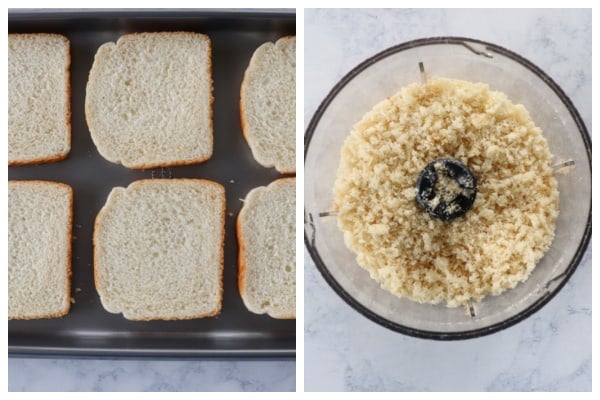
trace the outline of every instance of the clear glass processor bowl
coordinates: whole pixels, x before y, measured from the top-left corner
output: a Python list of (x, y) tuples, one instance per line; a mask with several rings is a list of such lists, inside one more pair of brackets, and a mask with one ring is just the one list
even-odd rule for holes
[[(591, 234), (591, 143), (582, 119), (567, 96), (550, 77), (526, 59), (502, 47), (472, 39), (444, 37), (417, 40), (393, 47), (378, 54), (357, 66), (336, 85), (320, 106), (312, 119), (305, 136), (305, 243), (316, 265), (329, 284), (345, 301), (365, 316), (386, 327), (408, 335), (436, 339), (463, 339), (493, 333), (516, 323), (537, 311), (557, 293), (575, 270), (589, 242)], [(330, 214), (333, 201), (333, 188), (342, 145), (355, 123), (377, 103), (408, 85), (423, 79), (418, 64), (422, 63), (428, 75), (486, 83), (494, 90), (505, 92), (513, 103), (521, 103), (526, 107), (534, 121), (543, 131), (557, 166), (565, 162), (574, 165), (567, 174), (556, 174), (560, 195), (560, 213), (556, 225), (556, 235), (551, 247), (526, 281), (498, 296), (489, 296), (464, 308), (448, 308), (444, 305), (420, 304), (404, 298), (399, 298), (384, 290), (355, 260), (355, 254), (345, 247), (342, 232), (338, 229), (335, 215)]]

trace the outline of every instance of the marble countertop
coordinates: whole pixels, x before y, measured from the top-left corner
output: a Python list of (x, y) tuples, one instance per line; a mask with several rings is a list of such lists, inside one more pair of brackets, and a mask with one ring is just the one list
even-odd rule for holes
[[(589, 391), (592, 384), (591, 317), (591, 248), (588, 249), (579, 267), (560, 293), (538, 312), (512, 327), (493, 335), (464, 341), (440, 342), (413, 338), (388, 330), (368, 320), (345, 303), (326, 283), (305, 250), (305, 391), (373, 390), (416, 391)], [(305, 83), (305, 126), (335, 83), (360, 62), (386, 48), (415, 38), (445, 35), (471, 37), (498, 44), (523, 55), (550, 75), (571, 98), (591, 133), (592, 112), (591, 103), (591, 10), (356, 10), (305, 10)]]
[(135, 391), (170, 392), (181, 391), (185, 392), (198, 391), (294, 391), (296, 378), (295, 369), (295, 361), (264, 360), (238, 361), (206, 360), (197, 361), (189, 360), (181, 361), (159, 360), (113, 360), (8, 358), (8, 391)]

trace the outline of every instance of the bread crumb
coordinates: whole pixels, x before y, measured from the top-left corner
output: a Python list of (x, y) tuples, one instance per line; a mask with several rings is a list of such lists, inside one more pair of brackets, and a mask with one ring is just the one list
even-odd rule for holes
[(372, 224), (374, 225), (370, 225), (368, 229), (371, 234), (376, 235), (383, 235), (388, 233), (389, 232), (389, 228), (390, 227), (385, 224)]
[[(552, 243), (558, 210), (558, 187), (551, 164), (552, 157), (547, 142), (522, 105), (514, 105), (503, 93), (492, 91), (485, 84), (437, 78), (422, 84), (413, 84), (379, 103), (357, 123), (343, 145), (334, 190), (334, 210), (338, 211), (338, 226), (343, 231), (348, 247), (357, 254), (357, 260), (383, 288), (398, 296), (425, 303), (444, 303), (450, 307), (458, 307), (469, 301), (478, 301), (489, 295), (497, 295), (525, 280)], [(472, 210), (449, 223), (433, 219), (415, 203), (415, 185), (419, 174), (430, 162), (443, 158), (453, 158), (468, 166), (478, 181), (478, 191)]]

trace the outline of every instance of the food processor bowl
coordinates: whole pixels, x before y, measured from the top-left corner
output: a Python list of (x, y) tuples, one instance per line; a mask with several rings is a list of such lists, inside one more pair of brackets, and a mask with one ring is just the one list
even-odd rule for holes
[[(317, 110), (308, 127), (305, 138), (305, 243), (313, 260), (327, 282), (353, 308), (384, 327), (412, 336), (443, 340), (471, 338), (493, 333), (517, 323), (537, 311), (559, 291), (576, 269), (588, 245), (591, 235), (591, 141), (580, 115), (560, 87), (545, 73), (526, 59), (500, 46), (472, 39), (449, 37), (436, 37), (412, 41), (392, 47), (363, 62), (347, 74), (331, 91)], [(343, 143), (355, 123), (376, 104), (409, 84), (420, 81), (434, 76), (488, 84), (491, 90), (504, 92), (513, 103), (524, 105), (547, 140), (551, 152), (559, 188), (559, 215), (556, 222), (555, 237), (550, 248), (539, 262), (527, 280), (497, 296), (487, 296), (481, 302), (468, 303), (465, 307), (449, 308), (444, 305), (422, 304), (396, 296), (381, 288), (356, 261), (356, 255), (346, 247), (333, 210), (333, 188)]]

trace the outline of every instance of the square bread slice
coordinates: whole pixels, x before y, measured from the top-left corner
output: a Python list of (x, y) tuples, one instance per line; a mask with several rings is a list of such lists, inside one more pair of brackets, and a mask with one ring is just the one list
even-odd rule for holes
[(211, 52), (210, 38), (202, 34), (186, 32), (131, 33), (120, 37), (119, 41), (106, 43), (99, 47), (90, 72), (86, 90), (85, 112), (92, 139), (101, 155), (108, 160), (135, 169), (184, 165), (202, 162), (210, 158), (213, 151)]
[(127, 320), (148, 320), (191, 319), (217, 315), (221, 311), (225, 199), (225, 193), (222, 186), (214, 182), (196, 179), (151, 179), (133, 182), (127, 188), (117, 187), (113, 189), (96, 219), (94, 234), (94, 268), (95, 284), (104, 308), (111, 313), (122, 313)]
[(266, 187), (259, 187), (250, 191), (238, 216), (236, 227), (239, 247), (238, 270), (238, 285), (243, 302), (250, 312), (260, 314), (266, 313), (271, 317), (281, 319), (294, 319), (296, 314), (296, 250), (295, 231), (296, 209), (296, 178), (283, 178), (273, 182)]
[(245, 72), (241, 87), (240, 100), (240, 107), (242, 131), (257, 162), (263, 166), (269, 168), (273, 167), (281, 173), (294, 173), (296, 168), (296, 36), (288, 36), (280, 39), (275, 43), (268, 42), (256, 49)]
[(60, 317), (68, 313), (70, 308), (70, 290), (73, 193), (71, 187), (65, 184), (46, 181), (9, 181), (8, 186), (8, 319), (31, 319)]
[(70, 89), (69, 69), (70, 65), (70, 44), (66, 37), (55, 34), (8, 34), (8, 165), (33, 164), (63, 160), (70, 151), (71, 132)]

